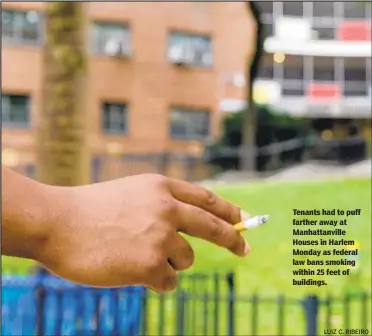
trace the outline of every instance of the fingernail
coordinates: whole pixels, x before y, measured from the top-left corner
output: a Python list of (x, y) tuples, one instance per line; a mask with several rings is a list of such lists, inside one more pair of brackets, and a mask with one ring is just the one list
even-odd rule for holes
[(244, 221), (250, 218), (250, 215), (245, 211), (241, 209), (240, 215), (241, 217), (241, 221)]
[(249, 245), (246, 241), (245, 243), (244, 250), (244, 255), (247, 255), (250, 251), (251, 250)]

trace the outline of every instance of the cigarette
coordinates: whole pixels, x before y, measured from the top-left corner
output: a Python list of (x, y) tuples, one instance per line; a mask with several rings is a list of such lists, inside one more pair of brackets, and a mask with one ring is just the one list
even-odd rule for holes
[(235, 231), (240, 232), (257, 227), (267, 222), (269, 218), (269, 215), (260, 215), (262, 216), (257, 216), (253, 217), (234, 225), (233, 227)]

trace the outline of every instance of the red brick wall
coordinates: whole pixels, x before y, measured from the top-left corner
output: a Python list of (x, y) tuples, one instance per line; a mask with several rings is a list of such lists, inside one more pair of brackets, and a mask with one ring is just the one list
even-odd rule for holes
[[(129, 23), (132, 32), (133, 58), (126, 60), (117, 60), (100, 56), (91, 56), (89, 60), (89, 81), (87, 108), (91, 116), (88, 121), (92, 150), (96, 152), (106, 151), (107, 142), (118, 142), (124, 152), (145, 152), (169, 150), (188, 151), (189, 142), (170, 140), (168, 136), (168, 108), (173, 104), (210, 109), (212, 116), (212, 130), (214, 137), (219, 135), (220, 114), (217, 107), (223, 91), (221, 80), (222, 74), (239, 71), (244, 72), (248, 61), (253, 52), (255, 33), (254, 21), (248, 12), (246, 4), (242, 2), (220, 3), (175, 3), (95, 2), (87, 4), (90, 21), (96, 19)], [(41, 49), (21, 46), (13, 47), (3, 45), (2, 53), (3, 93), (26, 93), (32, 96), (32, 113), (33, 121), (37, 126), (37, 117), (40, 106), (41, 69)], [(211, 34), (214, 54), (214, 64), (212, 69), (180, 69), (167, 62), (166, 51), (167, 32), (171, 29), (176, 29)], [(100, 102), (104, 100), (117, 100), (129, 103), (129, 133), (127, 137), (104, 136), (100, 130)], [(34, 148), (34, 135), (35, 129), (23, 131), (3, 129), (3, 148), (12, 147), (28, 150)], [(17, 2), (19, 3), (3, 3), (1, 7), (6, 8), (43, 10), (45, 4), (37, 3)], [(242, 89), (235, 89), (229, 94), (237, 98), (244, 98), (246, 91)], [(17, 141), (20, 135), (26, 136), (25, 141)]]

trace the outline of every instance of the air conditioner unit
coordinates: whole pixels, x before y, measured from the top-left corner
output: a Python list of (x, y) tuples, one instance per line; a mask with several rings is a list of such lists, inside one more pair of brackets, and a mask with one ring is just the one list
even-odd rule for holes
[(106, 43), (104, 47), (105, 54), (112, 57), (128, 57), (129, 55), (129, 51), (127, 45), (122, 41), (118, 39), (111, 39), (106, 42)]
[(175, 64), (180, 65), (187, 65), (191, 64), (195, 61), (196, 53), (194, 48), (190, 45), (185, 45), (181, 44), (179, 45), (175, 45), (170, 48), (169, 55), (170, 60)]
[(208, 52), (202, 52), (201, 59), (203, 64), (207, 66), (213, 63), (213, 58), (212, 53)]
[(213, 59), (212, 54), (204, 45), (200, 44), (194, 44), (193, 47), (195, 51), (195, 58), (197, 61), (197, 62), (206, 66), (210, 65), (212, 63)]

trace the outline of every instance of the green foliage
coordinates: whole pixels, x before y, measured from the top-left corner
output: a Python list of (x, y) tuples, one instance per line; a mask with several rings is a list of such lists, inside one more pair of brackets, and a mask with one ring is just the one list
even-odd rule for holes
[[(306, 132), (308, 124), (308, 119), (292, 117), (288, 114), (280, 112), (268, 106), (261, 105), (257, 107), (257, 131), (260, 132), (260, 128), (265, 127), (269, 127), (275, 129), (286, 128), (291, 128), (299, 130), (300, 133)], [(222, 133), (223, 133), (221, 140), (214, 145), (216, 146), (220, 145), (237, 146), (241, 144), (242, 132), (242, 126), (244, 118), (244, 113), (249, 113), (249, 111), (245, 110), (227, 116), (223, 121), (222, 125), (223, 129)]]

